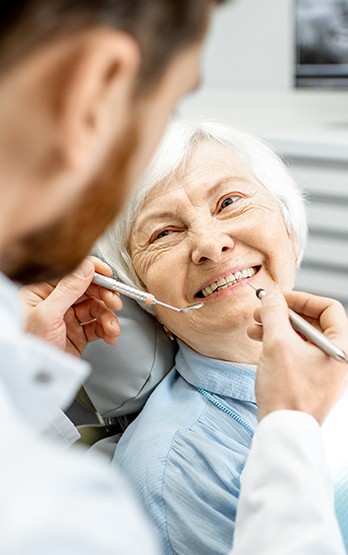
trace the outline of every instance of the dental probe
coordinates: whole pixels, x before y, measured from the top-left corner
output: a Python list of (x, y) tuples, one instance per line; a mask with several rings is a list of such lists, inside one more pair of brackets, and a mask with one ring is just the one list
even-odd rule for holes
[(199, 302), (186, 306), (188, 307), (178, 308), (173, 306), (159, 301), (151, 294), (127, 285), (114, 279), (95, 272), (92, 282), (95, 284), (110, 290), (116, 291), (125, 296), (148, 305), (159, 305), (165, 308), (173, 310), (182, 313), (186, 313), (201, 308), (204, 304), (203, 302)]
[[(322, 333), (291, 309), (289, 307), (289, 319), (294, 329), (299, 332), (328, 355), (341, 362), (348, 363), (348, 357), (344, 351), (337, 346)], [(247, 281), (245, 283), (255, 291), (257, 297), (261, 300), (266, 294), (265, 289), (257, 289)]]

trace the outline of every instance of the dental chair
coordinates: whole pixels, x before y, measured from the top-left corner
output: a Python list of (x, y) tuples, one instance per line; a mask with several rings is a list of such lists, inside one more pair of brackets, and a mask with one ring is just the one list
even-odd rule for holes
[(81, 435), (80, 442), (88, 446), (93, 450), (99, 450), (110, 456), (113, 452), (118, 439), (129, 424), (138, 415), (154, 388), (173, 367), (177, 346), (176, 341), (171, 341), (155, 318), (146, 312), (133, 300), (123, 297), (123, 309), (116, 314), (121, 326), (121, 334), (116, 345), (110, 346), (99, 340), (87, 346), (83, 358), (91, 364), (93, 370), (76, 399), (84, 408), (84, 420), (89, 413), (91, 420), (77, 426)]

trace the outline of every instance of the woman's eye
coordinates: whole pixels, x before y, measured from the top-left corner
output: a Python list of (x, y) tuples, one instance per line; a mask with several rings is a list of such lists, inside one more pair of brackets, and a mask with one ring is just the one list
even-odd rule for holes
[(156, 237), (158, 239), (166, 236), (170, 234), (171, 232), (172, 231), (167, 229), (165, 230), (164, 230), (157, 234)]
[(223, 209), (233, 204), (241, 198), (238, 196), (230, 196), (225, 198), (224, 198), (220, 205), (220, 208)]
[(155, 232), (151, 239), (151, 242), (153, 242), (164, 237), (168, 235), (173, 232), (169, 229), (166, 229), (156, 233)]

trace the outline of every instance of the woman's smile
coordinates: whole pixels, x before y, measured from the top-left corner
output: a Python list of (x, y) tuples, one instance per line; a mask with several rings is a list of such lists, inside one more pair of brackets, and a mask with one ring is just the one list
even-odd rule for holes
[(195, 296), (195, 298), (207, 299), (209, 297), (223, 290), (229, 289), (237, 284), (240, 284), (241, 282), (253, 277), (259, 270), (261, 266), (257, 265), (247, 267), (233, 271), (226, 272), (226, 275), (219, 276), (215, 278), (206, 285), (205, 285), (199, 290)]
[(228, 361), (227, 350), (238, 345), (244, 350), (259, 349), (247, 336), (246, 329), (253, 319), (253, 313), (259, 302), (246, 285), (246, 280), (267, 290), (277, 287), (286, 291), (293, 287), (296, 268), (296, 259), (293, 241), (288, 232), (277, 199), (256, 180), (243, 160), (223, 145), (202, 142), (195, 147), (185, 169), (185, 174), (153, 188), (133, 225), (130, 242), (130, 252), (136, 273), (149, 291), (162, 301), (175, 306), (184, 306), (193, 302), (203, 301), (205, 306), (200, 310), (181, 316), (158, 307), (157, 317), (173, 333), (195, 349), (206, 344), (209, 357), (213, 354), (221, 358), (221, 352)]

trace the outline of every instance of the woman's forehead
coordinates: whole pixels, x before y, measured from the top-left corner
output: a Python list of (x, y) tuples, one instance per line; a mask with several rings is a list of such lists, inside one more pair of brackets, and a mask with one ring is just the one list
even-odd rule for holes
[(172, 216), (179, 216), (188, 208), (194, 206), (198, 209), (206, 203), (214, 206), (223, 195), (230, 193), (239, 193), (243, 196), (253, 198), (255, 203), (267, 204), (268, 208), (281, 212), (278, 199), (256, 177), (251, 170), (251, 163), (234, 151), (233, 147), (213, 142), (203, 141), (194, 147), (185, 165), (177, 172), (153, 187), (148, 193), (136, 217), (132, 230), (132, 235), (148, 225), (152, 225)]
[(239, 154), (233, 146), (214, 142), (202, 141), (194, 146), (186, 162), (184, 170), (184, 179), (189, 182), (201, 181), (202, 177), (206, 183), (210, 179), (214, 181), (227, 174), (236, 175), (250, 175), (249, 163)]
[(231, 147), (213, 142), (204, 141), (194, 146), (186, 162), (185, 166), (180, 168), (176, 173), (169, 176), (151, 189), (148, 194), (143, 204), (143, 208), (148, 205), (154, 203), (164, 196), (170, 194), (175, 200), (175, 193), (185, 189), (199, 189), (201, 193), (217, 187), (218, 184), (223, 184), (229, 182), (243, 182), (246, 184), (250, 182), (257, 183), (251, 172), (248, 163), (238, 154)]
[(203, 175), (198, 179), (194, 179), (178, 180), (165, 190), (157, 189), (152, 196), (144, 206), (144, 210), (153, 210), (157, 205), (159, 208), (162, 203), (168, 206), (168, 201), (172, 207), (180, 204), (194, 201), (195, 204), (199, 198), (204, 202), (208, 202), (212, 201), (215, 203), (218, 197), (228, 192), (235, 193), (250, 194), (260, 190), (265, 191), (264, 187), (253, 178), (235, 173), (224, 173), (220, 172), (210, 175)]

